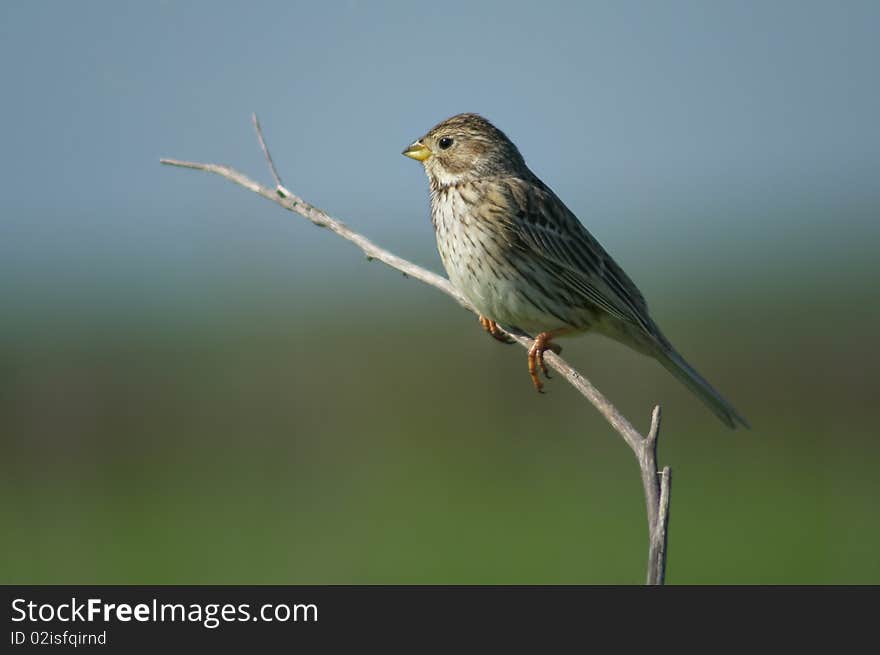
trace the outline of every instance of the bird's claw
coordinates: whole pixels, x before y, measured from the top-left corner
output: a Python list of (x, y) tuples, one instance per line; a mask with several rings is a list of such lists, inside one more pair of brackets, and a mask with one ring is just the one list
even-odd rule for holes
[(515, 342), (514, 339), (498, 326), (496, 322), (483, 316), (479, 316), (479, 321), (484, 330), (486, 330), (492, 337), (501, 342), (507, 344), (511, 344)]
[(538, 368), (540, 368), (546, 378), (551, 379), (544, 358), (544, 352), (550, 350), (556, 354), (561, 353), (561, 346), (551, 342), (553, 335), (552, 333), (541, 333), (535, 339), (528, 353), (528, 368), (531, 379), (536, 390), (540, 393), (544, 393), (543, 388), (543, 384), (538, 374)]

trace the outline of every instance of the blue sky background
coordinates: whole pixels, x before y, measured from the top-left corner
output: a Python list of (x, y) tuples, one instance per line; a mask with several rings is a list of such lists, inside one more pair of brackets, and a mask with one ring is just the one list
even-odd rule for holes
[(817, 257), (834, 256), (838, 266), (873, 266), (880, 199), (880, 86), (878, 82), (880, 7), (874, 2), (452, 3), (154, 2), (4, 3), (0, 23), (0, 76), (3, 80), (0, 239), (4, 294), (36, 302), (51, 295), (81, 303), (108, 284), (139, 285), (142, 294), (169, 298), (192, 284), (194, 294), (207, 294), (209, 277), (225, 273), (240, 283), (261, 286), (315, 269), (342, 267), (352, 254), (333, 239), (309, 237), (308, 248), (295, 245), (310, 232), (271, 206), (215, 178), (159, 167), (159, 156), (229, 163), (262, 180), (269, 179), (250, 127), (249, 114), (258, 111), (287, 186), (389, 246), (438, 268), (427, 212), (426, 182), (419, 167), (398, 153), (439, 119), (466, 110), (489, 116), (517, 142), (533, 170), (549, 183), (650, 293), (655, 275), (709, 277), (811, 270)]

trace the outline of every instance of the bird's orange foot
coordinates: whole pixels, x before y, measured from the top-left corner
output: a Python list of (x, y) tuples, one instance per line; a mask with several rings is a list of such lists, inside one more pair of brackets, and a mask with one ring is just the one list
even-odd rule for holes
[(543, 353), (547, 350), (551, 350), (556, 354), (561, 354), (561, 347), (551, 341), (554, 335), (551, 331), (538, 334), (528, 352), (528, 367), (530, 376), (534, 386), (539, 393), (543, 393), (543, 384), (540, 379), (537, 371), (539, 366), (546, 378), (550, 378), (544, 359)]
[(479, 319), (481, 326), (495, 339), (503, 343), (510, 344), (514, 343), (514, 340), (501, 329), (498, 326), (496, 322), (480, 315)]

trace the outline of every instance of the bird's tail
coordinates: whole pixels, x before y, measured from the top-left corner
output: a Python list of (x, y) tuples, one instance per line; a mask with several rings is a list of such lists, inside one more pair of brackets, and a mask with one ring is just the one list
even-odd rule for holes
[(665, 344), (659, 350), (657, 358), (662, 364), (669, 371), (691, 391), (700, 398), (719, 419), (732, 429), (741, 426), (747, 428), (751, 427), (744, 417), (715, 389), (670, 346)]

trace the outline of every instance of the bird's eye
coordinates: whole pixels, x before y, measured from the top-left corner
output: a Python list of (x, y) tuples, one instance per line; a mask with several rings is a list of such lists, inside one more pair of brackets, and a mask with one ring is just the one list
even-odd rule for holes
[(442, 137), (438, 142), (439, 147), (444, 150), (449, 148), (453, 143), (453, 139), (450, 137)]

